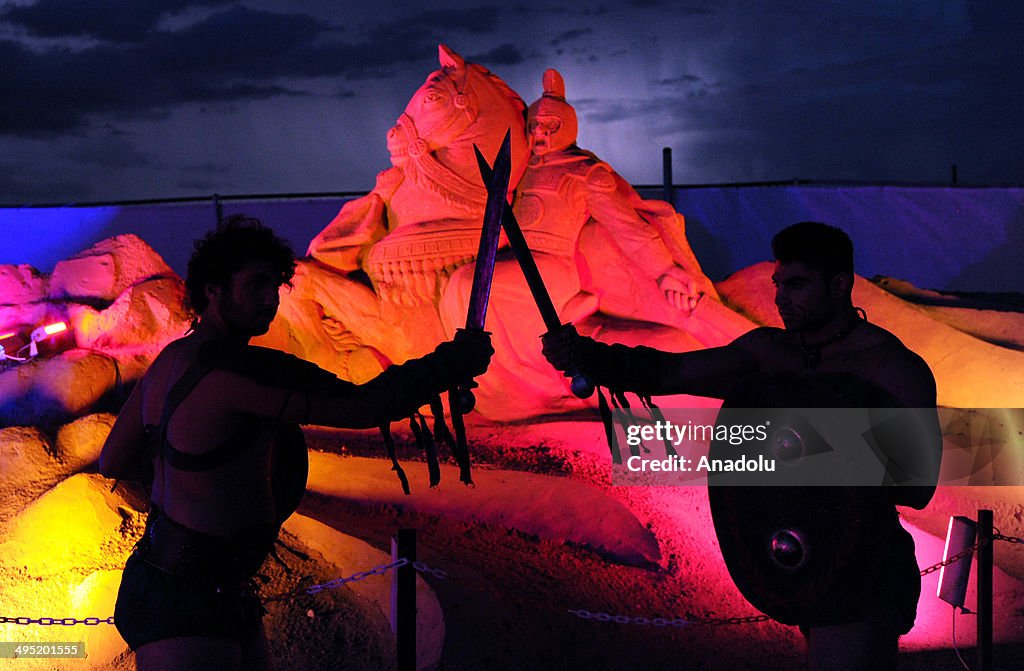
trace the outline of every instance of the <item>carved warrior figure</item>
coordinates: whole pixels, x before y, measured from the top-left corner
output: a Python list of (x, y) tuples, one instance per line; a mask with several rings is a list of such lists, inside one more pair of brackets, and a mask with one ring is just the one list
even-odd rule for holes
[[(440, 65), (416, 91), (387, 138), (393, 166), (381, 173), (371, 194), (347, 203), (331, 223), (310, 243), (309, 258), (299, 263), (292, 290), (283, 294), (278, 320), (258, 343), (284, 349), (356, 383), (371, 379), (389, 364), (417, 357), (464, 325), (486, 196), (472, 147), (476, 144), (490, 161), (507, 130), (511, 129), (513, 166), (510, 190), (521, 180), (513, 206), (563, 321), (574, 321), (583, 333), (614, 342), (645, 342), (676, 351), (726, 343), (753, 325), (721, 305), (710, 281), (703, 275), (685, 238), (682, 218), (666, 203), (644, 200), (603, 161), (576, 146), (575, 110), (565, 102), (562, 78), (552, 69), (545, 74), (546, 92), (530, 109), (532, 157), (528, 143), (524, 102), (498, 77), (441, 46)], [(507, 251), (496, 266), (487, 325), (494, 335), (496, 357), (477, 394), (479, 412), (493, 420), (511, 420), (579, 407), (560, 377), (542, 360), (538, 338), (544, 329), (519, 269)]]
[[(543, 75), (544, 95), (528, 108), (528, 125), (531, 153), (527, 170), (518, 185), (513, 209), (561, 320), (578, 324), (582, 332), (620, 343), (655, 342), (680, 351), (724, 343), (752, 326), (718, 303), (716, 290), (702, 271), (685, 238), (683, 218), (666, 202), (644, 200), (607, 163), (576, 145), (578, 125), (574, 108), (566, 102), (563, 78), (551, 68)], [(480, 411), (493, 419), (518, 419), (584, 403), (570, 395), (566, 380), (551, 369), (541, 355), (537, 338), (546, 330), (516, 261), (506, 253), (496, 264), (486, 328), (494, 334), (496, 355), (477, 395)], [(457, 327), (465, 309), (473, 274), (471, 264), (455, 272), (440, 306), (447, 330)], [(517, 389), (513, 396), (502, 392), (509, 388)]]
[(505, 133), (511, 129), (513, 168), (510, 191), (524, 170), (528, 154), (525, 130), (525, 102), (500, 79), (478, 64), (468, 63), (443, 44), (439, 48), (440, 69), (431, 74), (413, 96), (387, 137), (392, 166), (378, 175), (375, 188), (366, 196), (349, 202), (309, 246), (310, 260), (300, 263), (292, 293), (283, 297), (281, 320), (262, 342), (287, 349), (356, 382), (373, 377), (384, 366), (426, 353), (444, 335), (436, 305), (452, 271), (475, 258), (487, 195), (472, 148), (477, 145), (489, 159), (494, 157)]

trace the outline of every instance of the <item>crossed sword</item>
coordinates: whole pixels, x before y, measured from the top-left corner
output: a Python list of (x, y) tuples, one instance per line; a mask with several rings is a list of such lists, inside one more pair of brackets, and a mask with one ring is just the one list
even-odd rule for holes
[[(483, 224), (470, 296), (465, 329), (483, 332), (501, 229), (504, 229), (514, 255), (522, 271), (548, 332), (557, 331), (562, 325), (540, 273), (507, 198), (507, 194), (511, 171), (511, 139), (509, 130), (505, 136), (492, 167), (475, 144), (474, 149), (482, 179), (487, 189), (487, 197)], [(476, 403), (471, 389), (476, 382), (468, 382), (457, 387), (453, 399), (463, 414), (470, 412)], [(588, 398), (594, 393), (594, 384), (582, 373), (574, 370), (569, 373), (572, 379), (571, 390), (577, 398)]]

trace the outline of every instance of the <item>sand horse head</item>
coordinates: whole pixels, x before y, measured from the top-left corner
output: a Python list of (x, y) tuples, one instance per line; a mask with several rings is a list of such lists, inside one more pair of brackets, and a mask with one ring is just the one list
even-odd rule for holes
[(475, 143), (489, 160), (493, 160), (505, 132), (511, 128), (513, 163), (513, 186), (525, 167), (528, 151), (525, 130), (525, 103), (506, 83), (481, 65), (466, 62), (462, 57), (444, 45), (439, 45), (440, 69), (430, 74), (422, 86), (414, 93), (395, 126), (388, 132), (387, 141), (393, 165), (412, 173), (413, 178), (437, 179), (436, 171), (438, 166), (476, 185), (480, 180), (472, 148)]
[(387, 235), (375, 242), (363, 265), (382, 301), (410, 306), (436, 305), (452, 271), (476, 258), (487, 195), (474, 152), (474, 144), (492, 162), (507, 131), (511, 130), (512, 160), (511, 191), (524, 171), (529, 152), (525, 130), (525, 102), (500, 79), (480, 65), (469, 63), (442, 44), (439, 48), (440, 69), (430, 74), (413, 96), (387, 138), (392, 164), (403, 174), (399, 185), (403, 196), (393, 198), (388, 212)]

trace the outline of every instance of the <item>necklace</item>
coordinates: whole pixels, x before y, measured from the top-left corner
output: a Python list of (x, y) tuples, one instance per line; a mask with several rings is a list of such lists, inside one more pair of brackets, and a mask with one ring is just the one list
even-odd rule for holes
[(808, 344), (800, 333), (800, 348), (804, 358), (804, 370), (812, 373), (820, 363), (822, 349), (843, 339), (856, 329), (867, 318), (862, 308), (854, 308), (852, 315), (847, 325), (841, 330), (822, 341), (814, 344)]

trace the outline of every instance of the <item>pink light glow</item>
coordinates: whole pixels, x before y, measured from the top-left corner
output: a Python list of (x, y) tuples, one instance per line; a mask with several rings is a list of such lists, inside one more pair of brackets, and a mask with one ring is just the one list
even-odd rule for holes
[(66, 323), (62, 322), (59, 322), (45, 326), (43, 330), (46, 335), (51, 335), (65, 331), (67, 327)]

